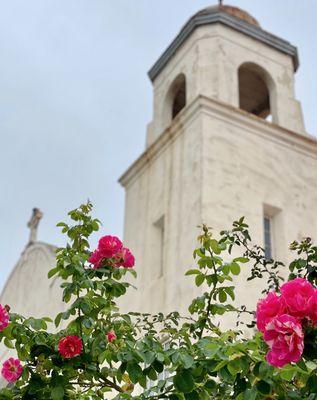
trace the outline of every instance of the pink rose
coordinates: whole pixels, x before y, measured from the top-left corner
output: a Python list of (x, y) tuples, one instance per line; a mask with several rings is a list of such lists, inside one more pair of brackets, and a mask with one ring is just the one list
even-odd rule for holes
[(124, 247), (123, 247), (121, 251), (116, 255), (117, 260), (115, 265), (119, 267), (122, 266), (125, 268), (131, 268), (133, 267), (135, 263), (135, 259), (133, 255), (129, 249)]
[(93, 252), (88, 260), (88, 262), (89, 262), (94, 265), (94, 269), (95, 269), (99, 268), (104, 257), (103, 257), (98, 249)]
[(287, 364), (293, 362), (297, 363), (300, 359), (304, 348), (304, 336), (301, 324), (297, 319), (287, 314), (283, 314), (274, 318), (266, 325), (266, 329), (264, 335), (264, 339), (270, 347), (270, 350), (267, 355), (267, 361), (272, 365), (276, 367), (282, 367)]
[(101, 256), (105, 258), (111, 258), (115, 256), (118, 252), (122, 250), (123, 245), (119, 238), (116, 237), (116, 236), (112, 236), (108, 235), (103, 237), (99, 240), (98, 247), (98, 252), (99, 250)]
[(73, 358), (81, 354), (83, 348), (83, 344), (81, 338), (75, 335), (70, 335), (63, 338), (59, 340), (58, 348), (59, 352), (63, 358), (67, 358), (68, 359)]
[(88, 261), (94, 265), (94, 269), (101, 268), (103, 259), (108, 258), (116, 257), (122, 250), (123, 246), (122, 242), (117, 237), (108, 235), (103, 237), (99, 240), (98, 247), (91, 255)]
[(135, 262), (135, 258), (131, 252), (128, 248), (123, 248), (122, 252), (123, 256), (123, 261), (122, 266), (126, 268), (131, 268), (134, 266)]
[(14, 382), (18, 380), (22, 374), (23, 370), (23, 368), (19, 359), (10, 358), (4, 362), (3, 365), (1, 372), (3, 378), (9, 382)]
[(314, 295), (315, 290), (313, 286), (305, 279), (301, 278), (297, 278), (293, 280), (286, 283), (281, 286), (281, 293), (284, 299), (288, 309), (288, 313), (293, 316), (300, 318), (304, 318), (308, 316), (308, 306), (310, 298)]
[(106, 334), (108, 342), (110, 342), (110, 343), (117, 339), (117, 337), (114, 331), (110, 331)]
[(10, 320), (9, 314), (6, 308), (1, 305), (0, 306), (0, 332), (4, 330), (9, 324), (9, 318)]
[(94, 266), (94, 270), (100, 268), (104, 259), (112, 259), (110, 265), (117, 267), (123, 266), (125, 268), (132, 268), (135, 262), (135, 258), (129, 249), (124, 247), (121, 241), (117, 237), (108, 235), (103, 237), (99, 240), (98, 247), (90, 256), (88, 260)]
[(256, 316), (257, 326), (259, 330), (264, 333), (266, 325), (275, 317), (284, 314), (286, 311), (286, 305), (283, 297), (279, 296), (274, 292), (270, 292), (265, 299), (260, 300), (257, 305)]

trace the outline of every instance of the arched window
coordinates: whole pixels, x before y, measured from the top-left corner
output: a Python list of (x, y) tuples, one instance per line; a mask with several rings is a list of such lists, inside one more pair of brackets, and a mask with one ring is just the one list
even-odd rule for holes
[(271, 121), (272, 119), (272, 93), (274, 89), (273, 81), (266, 71), (256, 64), (250, 63), (245, 63), (240, 66), (238, 73), (239, 83), (239, 108), (261, 118)]
[(171, 124), (172, 121), (180, 112), (186, 105), (186, 99), (187, 95), (186, 90), (186, 76), (182, 73), (177, 75), (168, 89), (164, 101), (162, 108), (162, 116), (164, 129)]
[(186, 85), (185, 76), (183, 75), (182, 74), (174, 84), (173, 92), (172, 111), (172, 119), (174, 119), (179, 112), (186, 106)]

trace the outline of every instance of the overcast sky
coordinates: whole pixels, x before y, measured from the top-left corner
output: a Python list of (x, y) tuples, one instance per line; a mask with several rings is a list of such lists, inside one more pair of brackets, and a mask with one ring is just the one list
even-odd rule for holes
[[(151, 84), (147, 76), (148, 70), (191, 15), (203, 7), (217, 3), (210, 0), (0, 0), (0, 132), (1, 138), (0, 177), (1, 181), (0, 216), (0, 290), (28, 240), (27, 222), (35, 205), (45, 213), (39, 231), (39, 240), (54, 244), (62, 243), (56, 223), (64, 218), (67, 211), (89, 198), (94, 202), (96, 215), (104, 222), (103, 233), (123, 234), (124, 192), (117, 182), (118, 178), (141, 153), (144, 147), (145, 127), (151, 118), (152, 110)], [(301, 65), (296, 77), (296, 96), (302, 103), (307, 130), (312, 134), (317, 134), (316, 92), (317, 48), (317, 2), (313, 0), (231, 0), (229, 4), (236, 5), (248, 11), (259, 20), (263, 28), (298, 46)]]

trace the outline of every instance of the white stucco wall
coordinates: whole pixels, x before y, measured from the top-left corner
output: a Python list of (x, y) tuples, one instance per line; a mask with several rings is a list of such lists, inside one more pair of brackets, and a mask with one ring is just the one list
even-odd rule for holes
[[(123, 302), (131, 309), (136, 308), (145, 311), (158, 311), (177, 308), (180, 300), (189, 287), (182, 279), (183, 266), (188, 264), (195, 241), (195, 231), (192, 236), (188, 231), (189, 226), (195, 227), (201, 219), (201, 168), (200, 157), (202, 149), (199, 138), (201, 130), (201, 120), (193, 110), (185, 115), (181, 112), (160, 142), (157, 147), (152, 148), (142, 161), (138, 172), (132, 174), (127, 185), (125, 219), (125, 241), (135, 253), (137, 261), (138, 280), (134, 283), (138, 288), (137, 292), (132, 291)], [(165, 221), (163, 251), (163, 273), (160, 277), (161, 267), (157, 255), (161, 245), (158, 240), (156, 223), (163, 215)]]

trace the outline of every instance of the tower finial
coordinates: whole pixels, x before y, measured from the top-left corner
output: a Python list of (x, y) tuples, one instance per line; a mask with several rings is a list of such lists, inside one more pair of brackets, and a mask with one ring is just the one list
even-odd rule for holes
[(223, 4), (223, 0), (218, 0), (219, 4), (219, 6), (222, 6)]
[(30, 220), (27, 225), (30, 230), (29, 239), (29, 244), (36, 242), (37, 238), (37, 234), (38, 226), (40, 221), (43, 216), (43, 214), (40, 210), (39, 208), (33, 208), (32, 215)]

